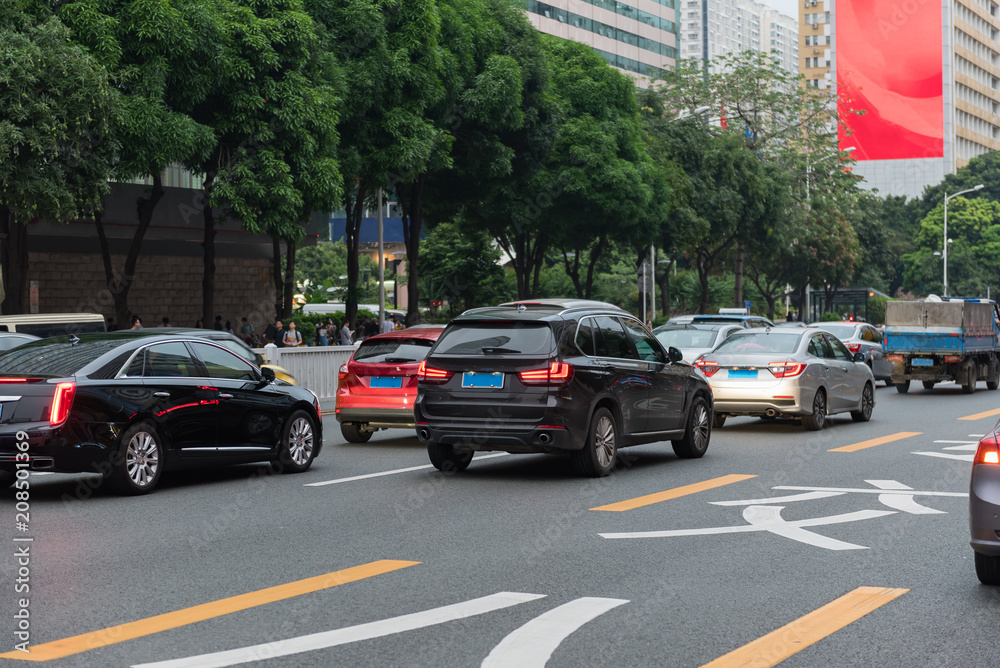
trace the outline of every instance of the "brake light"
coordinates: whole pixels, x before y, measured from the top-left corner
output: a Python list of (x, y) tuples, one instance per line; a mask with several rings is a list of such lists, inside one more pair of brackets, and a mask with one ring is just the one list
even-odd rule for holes
[(695, 366), (702, 371), (702, 372), (706, 377), (710, 377), (719, 371), (718, 363), (714, 361), (707, 361), (700, 359), (695, 362)]
[(56, 385), (53, 401), (50, 411), (49, 421), (51, 426), (57, 426), (65, 422), (68, 417), (75, 393), (75, 382), (64, 382)]
[(338, 372), (338, 384), (347, 379), (348, 373), (348, 366), (346, 362), (345, 364), (341, 365)]
[(572, 366), (564, 362), (557, 362), (553, 361), (547, 368), (541, 369), (518, 372), (517, 376), (523, 385), (533, 385), (562, 386), (568, 384), (572, 379), (574, 371)]
[(943, 361), (946, 363), (958, 363), (962, 361), (962, 356), (944, 356)]
[(845, 344), (848, 349), (853, 353), (860, 352), (862, 347), (860, 343), (854, 343), (852, 344)]
[(890, 361), (899, 362), (903, 362), (904, 360), (903, 356), (898, 354), (889, 354), (891, 355), (886, 355), (886, 359)]
[(453, 376), (453, 372), (426, 366), (426, 360), (420, 362), (417, 373), (418, 382), (423, 382), (433, 384), (441, 384), (446, 382)]
[(974, 460), (974, 464), (982, 464), (995, 465), (1000, 464), (1000, 452), (997, 441), (996, 434), (992, 433), (987, 435), (980, 440)]
[(782, 362), (784, 363), (770, 363), (768, 366), (769, 371), (777, 378), (788, 378), (795, 377), (803, 373), (807, 365), (803, 363)]

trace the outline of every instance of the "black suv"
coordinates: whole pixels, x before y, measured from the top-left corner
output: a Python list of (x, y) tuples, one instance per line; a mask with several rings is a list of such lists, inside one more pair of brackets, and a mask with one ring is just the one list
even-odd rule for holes
[(450, 323), (419, 368), (419, 393), (414, 406), (417, 436), (427, 445), (432, 464), (440, 470), (461, 471), (469, 465), (475, 451), (499, 450), (513, 453), (568, 452), (581, 473), (592, 476), (607, 476), (615, 466), (618, 448), (670, 439), (679, 458), (702, 457), (709, 444), (713, 414), (712, 390), (700, 372), (681, 361), (681, 353), (672, 347), (668, 353), (638, 319), (611, 304), (582, 300), (532, 300), (467, 311)]

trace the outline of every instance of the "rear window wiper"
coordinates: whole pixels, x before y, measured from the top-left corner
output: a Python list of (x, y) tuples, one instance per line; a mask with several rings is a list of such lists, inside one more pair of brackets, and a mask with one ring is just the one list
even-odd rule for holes
[(407, 363), (419, 361), (415, 359), (396, 357), (386, 357), (383, 362), (390, 363)]
[(508, 348), (500, 347), (482, 347), (481, 349), (483, 353), (490, 354), (499, 354), (510, 353), (515, 354), (520, 353), (523, 351)]

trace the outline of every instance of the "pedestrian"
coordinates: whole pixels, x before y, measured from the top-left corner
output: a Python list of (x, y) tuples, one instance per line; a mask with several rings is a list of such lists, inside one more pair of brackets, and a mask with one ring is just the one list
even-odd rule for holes
[(296, 331), (296, 323), (293, 321), (289, 321), (289, 329), (285, 331), (283, 337), (284, 347), (296, 347), (300, 345), (302, 341), (302, 338), (300, 332)]
[(161, 320), (161, 324), (160, 327), (168, 327), (172, 326), (170, 324), (169, 317), (164, 316)]
[(240, 336), (246, 340), (247, 338), (251, 338), (255, 331), (253, 325), (249, 323), (247, 318), (243, 317), (241, 320), (242, 324), (240, 328)]
[(234, 334), (234, 332), (231, 325), (231, 321), (226, 321), (224, 329), (224, 331), (232, 335)]
[(364, 337), (367, 338), (378, 334), (379, 330), (377, 323), (371, 318), (365, 317), (363, 325), (364, 325)]
[(202, 319), (198, 319), (193, 327), (197, 329), (202, 329), (204, 328), (204, 324)]
[(317, 328), (317, 341), (319, 346), (328, 346), (327, 331), (327, 325), (324, 321), (319, 321)]
[(353, 343), (349, 326), (349, 321), (345, 318), (342, 328), (340, 330), (340, 341), (341, 345), (352, 345)]
[(106, 326), (108, 331), (116, 331), (117, 328), (115, 322), (114, 318), (108, 316)]
[(284, 332), (282, 320), (278, 319), (275, 321), (271, 340), (276, 346), (280, 348), (284, 346)]
[(385, 333), (391, 332), (395, 330), (395, 317), (389, 314), (383, 322), (382, 328), (382, 332)]
[(131, 330), (139, 330), (143, 329), (141, 317), (137, 315), (133, 315), (131, 319)]
[(216, 315), (215, 320), (213, 326), (214, 330), (219, 331), (224, 331), (223, 323), (221, 315)]

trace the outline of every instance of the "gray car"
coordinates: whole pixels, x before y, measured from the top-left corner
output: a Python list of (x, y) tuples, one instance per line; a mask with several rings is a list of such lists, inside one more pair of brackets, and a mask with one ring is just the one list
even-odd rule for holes
[(654, 328), (653, 333), (666, 350), (673, 346), (680, 350), (684, 360), (692, 363), (702, 356), (715, 348), (735, 332), (745, 330), (743, 326), (736, 324), (701, 324), (675, 325), (669, 324)]
[(981, 439), (973, 462), (969, 498), (971, 545), (975, 554), (975, 567), (978, 579), (984, 584), (991, 585), (1000, 585), (1000, 538), (998, 538), (1000, 509), (1000, 448), (998, 448), (998, 434), (1000, 423)]
[(892, 363), (885, 358), (883, 352), (883, 335), (873, 326), (866, 323), (845, 321), (841, 322), (821, 322), (810, 325), (831, 333), (841, 340), (851, 352), (863, 352), (876, 380), (884, 380), (887, 386), (891, 386)]
[(754, 416), (772, 418), (800, 418), (807, 430), (823, 429), (827, 415), (849, 412), (855, 421), (865, 422), (870, 419), (875, 401), (874, 378), (861, 353), (852, 353), (833, 335), (818, 329), (775, 328), (737, 331), (713, 351), (701, 357), (695, 364), (706, 376), (713, 390), (715, 409), (714, 426), (721, 427), (728, 416)]

